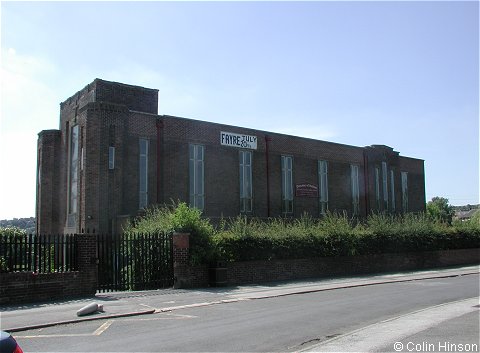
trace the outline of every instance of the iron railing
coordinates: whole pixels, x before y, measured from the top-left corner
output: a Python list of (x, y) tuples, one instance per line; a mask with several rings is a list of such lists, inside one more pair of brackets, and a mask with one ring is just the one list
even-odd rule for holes
[(143, 234), (119, 235), (101, 234), (97, 235), (97, 250), (99, 262), (98, 267), (98, 283), (100, 291), (112, 291), (157, 289), (173, 286), (173, 280), (172, 233), (153, 233), (151, 234)]
[(76, 235), (37, 235), (32, 234), (28, 235), (0, 235), (0, 272), (32, 272), (43, 273), (66, 272), (78, 270), (77, 241)]

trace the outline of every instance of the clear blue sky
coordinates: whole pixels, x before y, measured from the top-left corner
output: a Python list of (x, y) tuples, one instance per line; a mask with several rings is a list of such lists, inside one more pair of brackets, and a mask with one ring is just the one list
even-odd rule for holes
[(404, 155), (425, 160), (427, 200), (435, 196), (447, 197), (453, 205), (479, 203), (479, 1), (393, 1), (244, 2), (7, 2), (1, 1), (1, 49), (2, 67), (0, 165), (0, 219), (33, 216), (35, 204), (36, 147), (37, 133), (44, 129), (58, 128), (59, 104), (96, 78), (116, 81), (159, 89), (159, 113), (242, 126), (360, 146), (385, 143)]

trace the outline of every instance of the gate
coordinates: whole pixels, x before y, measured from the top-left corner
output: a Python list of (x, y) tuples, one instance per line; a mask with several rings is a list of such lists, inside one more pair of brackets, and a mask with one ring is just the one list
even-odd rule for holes
[(155, 233), (153, 234), (113, 235), (98, 235), (97, 239), (98, 263), (98, 290), (104, 292), (111, 291), (144, 290), (165, 288), (173, 286), (174, 277), (173, 272), (173, 233)]

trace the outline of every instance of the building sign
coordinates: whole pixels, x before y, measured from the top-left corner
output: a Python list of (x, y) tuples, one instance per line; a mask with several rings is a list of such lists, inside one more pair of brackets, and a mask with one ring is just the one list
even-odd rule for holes
[(239, 134), (227, 132), (220, 132), (220, 139), (221, 145), (235, 147), (240, 148), (257, 149), (257, 137), (255, 136)]
[(295, 186), (296, 194), (297, 197), (318, 197), (319, 195), (318, 187), (319, 186), (308, 183), (304, 183), (300, 184), (296, 184)]

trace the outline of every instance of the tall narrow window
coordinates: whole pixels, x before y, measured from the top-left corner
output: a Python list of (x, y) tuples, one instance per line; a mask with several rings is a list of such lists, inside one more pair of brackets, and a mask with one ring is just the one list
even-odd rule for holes
[[(109, 162), (108, 160), (109, 166), (109, 170), (113, 170), (115, 167), (115, 147), (111, 146), (109, 148)], [(83, 150), (82, 151), (83, 153)]]
[(70, 142), (70, 177), (69, 200), (69, 214), (73, 214), (77, 212), (78, 185), (78, 169), (79, 135), (79, 129), (77, 125), (71, 127)]
[(243, 213), (248, 213), (252, 212), (252, 151), (240, 151), (240, 207), (240, 211)]
[(351, 165), (351, 179), (352, 201), (352, 212), (354, 216), (355, 216), (359, 215), (359, 211), (360, 207), (359, 202), (359, 166), (357, 165)]
[(281, 156), (282, 178), (282, 207), (285, 214), (293, 213), (293, 160), (291, 156)]
[(406, 172), (401, 172), (401, 176), (402, 196), (402, 204), (403, 212), (408, 212), (408, 173)]
[(149, 144), (149, 140), (145, 139), (140, 139), (139, 142), (139, 209), (145, 208), (148, 204), (148, 160)]
[(325, 215), (328, 210), (328, 166), (327, 161), (319, 160), (318, 162), (319, 184), (320, 189), (319, 192), (319, 204), (320, 214)]
[(382, 186), (384, 209), (385, 211), (388, 210), (388, 183), (387, 164), (386, 162), (382, 162), (382, 182), (383, 180)]
[(193, 144), (189, 146), (189, 171), (190, 193), (190, 206), (202, 210), (204, 209), (204, 200), (205, 196), (204, 191), (204, 146), (200, 145), (193, 145)]
[(395, 212), (396, 208), (396, 204), (395, 206), (396, 201), (395, 196), (395, 187), (394, 174), (394, 170), (390, 170), (390, 185), (391, 203), (391, 211), (394, 212)]
[(381, 200), (380, 197), (380, 169), (377, 167), (375, 167), (375, 193), (376, 207), (378, 212), (380, 209)]
[(84, 149), (82, 146), (80, 156), (80, 170), (82, 170), (83, 172), (84, 166)]

